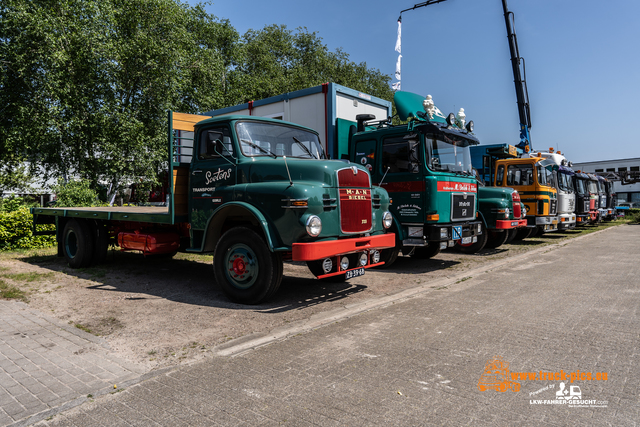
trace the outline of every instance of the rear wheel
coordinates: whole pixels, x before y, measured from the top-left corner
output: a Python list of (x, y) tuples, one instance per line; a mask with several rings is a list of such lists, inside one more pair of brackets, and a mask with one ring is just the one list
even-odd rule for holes
[(510, 230), (489, 230), (488, 233), (488, 238), (487, 242), (485, 246), (486, 248), (490, 248), (492, 249), (497, 248), (506, 243), (510, 233)]
[(425, 247), (415, 247), (413, 252), (412, 257), (418, 259), (428, 259), (433, 257), (439, 254), (441, 250), (439, 242), (429, 242), (429, 246)]
[(108, 250), (109, 240), (108, 231), (106, 226), (102, 223), (98, 221), (94, 221), (91, 225), (92, 225), (94, 241), (94, 247), (92, 259), (92, 265), (98, 265), (104, 263), (106, 259)]
[(62, 248), (64, 256), (71, 268), (81, 268), (90, 266), (94, 252), (94, 244), (92, 231), (86, 221), (81, 219), (71, 219), (66, 224), (63, 230), (62, 239)]
[(281, 256), (270, 251), (262, 237), (252, 230), (245, 227), (237, 227), (229, 230), (221, 237), (215, 249), (213, 263), (215, 279), (229, 299), (235, 302), (245, 304), (257, 304), (276, 293), (281, 281), (283, 272)]
[(481, 227), (483, 232), (477, 236), (477, 241), (474, 243), (464, 245), (460, 243), (457, 244), (458, 249), (462, 252), (468, 254), (474, 254), (480, 252), (485, 246), (488, 240), (488, 233), (483, 223)]

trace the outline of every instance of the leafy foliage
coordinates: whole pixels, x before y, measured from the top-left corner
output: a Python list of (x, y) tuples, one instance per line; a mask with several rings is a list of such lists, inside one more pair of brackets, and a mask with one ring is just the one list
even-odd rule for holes
[(251, 30), (241, 37), (228, 21), (207, 13), (202, 4), (192, 7), (177, 0), (4, 0), (0, 5), (0, 162), (0, 186), (16, 182), (28, 175), (15, 172), (27, 160), (33, 174), (43, 181), (51, 177), (68, 179), (73, 176), (89, 180), (91, 188), (98, 189), (98, 183), (106, 184), (109, 198), (126, 184), (142, 179), (155, 183), (158, 172), (167, 167), (166, 110), (193, 113), (217, 109), (332, 81), (386, 99), (391, 99), (390, 77), (367, 67), (366, 63), (354, 64), (343, 50), (330, 52), (317, 34), (302, 28), (292, 31), (281, 25), (270, 25), (261, 30)]
[[(8, 212), (0, 212), (0, 251), (14, 250), (19, 249), (35, 249), (49, 247), (55, 244), (55, 235), (34, 236), (32, 232), (33, 220), (33, 216), (27, 207), (22, 207), (16, 210)], [(55, 225), (37, 225), (38, 231), (53, 230)]]
[(72, 180), (66, 183), (65, 184), (61, 178), (57, 185), (52, 188), (56, 195), (56, 206), (65, 207), (90, 206), (94, 206), (97, 204), (98, 198), (96, 191), (91, 188), (89, 180)]

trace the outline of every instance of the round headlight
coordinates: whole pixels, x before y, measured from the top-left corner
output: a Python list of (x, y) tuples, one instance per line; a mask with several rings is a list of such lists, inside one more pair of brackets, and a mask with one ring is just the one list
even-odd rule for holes
[(322, 263), (322, 267), (324, 272), (327, 273), (331, 272), (333, 265), (332, 261), (330, 258), (326, 258)]
[(345, 256), (343, 256), (340, 262), (340, 265), (341, 271), (347, 270), (349, 267), (349, 259)]
[(314, 215), (310, 215), (306, 222), (306, 230), (309, 235), (313, 237), (315, 237), (319, 235), (322, 229), (322, 224), (321, 220), (318, 216)]
[(455, 123), (455, 115), (452, 113), (450, 113), (447, 117), (446, 121), (449, 126), (453, 126)]
[(474, 123), (473, 121), (469, 121), (466, 126), (468, 132), (473, 132), (474, 128)]
[(505, 218), (507, 218), (508, 219), (510, 214), (510, 210), (511, 209), (507, 208), (505, 210)]
[(361, 254), (359, 258), (359, 262), (361, 266), (365, 266), (366, 265), (368, 260), (368, 256), (367, 252), (365, 252)]
[(371, 257), (372, 263), (376, 264), (380, 262), (380, 257), (381, 255), (379, 251), (377, 250), (371, 250)]
[(389, 211), (385, 211), (382, 218), (383, 222), (383, 225), (385, 229), (389, 229), (392, 226), (393, 220), (391, 213)]

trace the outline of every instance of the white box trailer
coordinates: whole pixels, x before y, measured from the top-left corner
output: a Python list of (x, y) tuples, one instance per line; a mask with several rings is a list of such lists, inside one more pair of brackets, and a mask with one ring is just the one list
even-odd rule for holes
[(321, 85), (260, 100), (203, 113), (212, 117), (231, 114), (252, 115), (284, 120), (305, 126), (317, 131), (328, 154), (333, 158), (340, 158), (343, 154), (347, 154), (347, 147), (338, 147), (338, 135), (347, 134), (350, 125), (354, 123), (357, 114), (373, 114), (377, 120), (383, 120), (392, 115), (392, 109), (391, 102), (333, 83), (326, 83)]

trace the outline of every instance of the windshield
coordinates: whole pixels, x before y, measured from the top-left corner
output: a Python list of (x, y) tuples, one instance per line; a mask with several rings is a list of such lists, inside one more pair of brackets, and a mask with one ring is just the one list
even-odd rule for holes
[(551, 167), (545, 167), (538, 164), (537, 167), (538, 183), (541, 185), (556, 187), (556, 181), (553, 173)]
[(572, 177), (571, 175), (565, 173), (559, 172), (558, 174), (559, 188), (564, 191), (567, 192), (574, 192), (574, 187)]
[(575, 180), (576, 192), (581, 195), (585, 195), (588, 193), (586, 184), (584, 180), (582, 179), (577, 179)]
[(275, 123), (253, 122), (248, 121), (236, 123), (236, 131), (239, 140), (242, 153), (247, 156), (285, 156), (301, 158), (307, 158), (322, 159), (327, 158), (316, 134), (299, 128)]
[(454, 140), (445, 135), (441, 134), (437, 135), (430, 134), (425, 136), (425, 147), (427, 151), (428, 167), (435, 171), (459, 172), (465, 174), (473, 174), (472, 169), (469, 142), (462, 139), (458, 140)]
[(589, 191), (590, 193), (594, 194), (598, 193), (598, 190), (596, 181), (590, 180), (588, 185)]

